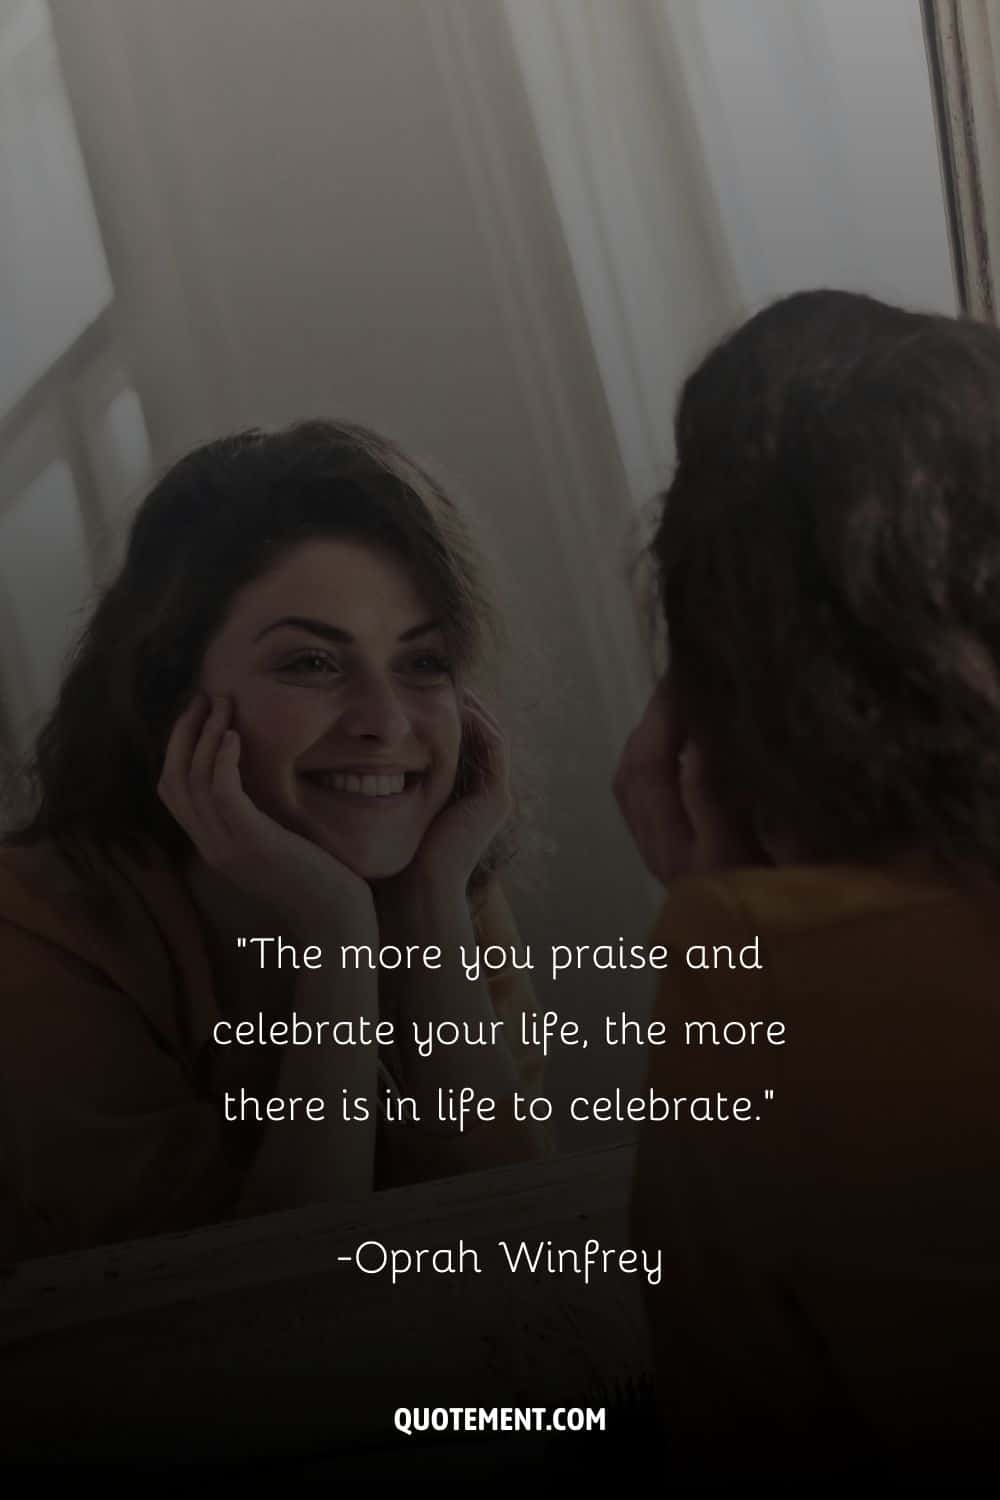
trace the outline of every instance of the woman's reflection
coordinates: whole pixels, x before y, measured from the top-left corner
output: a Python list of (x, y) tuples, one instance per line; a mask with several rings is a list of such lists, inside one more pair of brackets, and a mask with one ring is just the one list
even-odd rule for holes
[[(439, 487), (390, 443), (363, 429), (311, 421), (273, 435), (252, 432), (208, 444), (174, 466), (137, 513), (124, 565), (87, 627), (33, 760), (38, 806), (0, 854), (0, 949), (3, 955), (2, 1058), (7, 1114), (6, 1238), (13, 1257), (118, 1240), (306, 1202), (365, 1196), (372, 1188), (530, 1158), (545, 1150), (536, 1127), (512, 1121), (510, 1095), (537, 1082), (538, 1059), (506, 1044), (455, 1046), (417, 1057), (411, 1024), (465, 1019), (472, 1034), (531, 1005), (525, 974), (500, 971), (471, 984), (457, 959), (459, 945), (518, 943), (496, 876), (512, 849), (508, 757), (503, 730), (468, 686), (496, 624), (464, 525)], [(291, 1042), (289, 1018), (393, 1022), (393, 1038), (383, 1047)], [(436, 1117), (438, 1091), (464, 1086), (499, 1102), (494, 1114), (461, 1131)], [(392, 969), (303, 961), (308, 944), (332, 955), (349, 945), (410, 950), (411, 962)], [(240, 1045), (232, 1020), (256, 1017), (253, 1045)], [(237, 942), (267, 935), (293, 945), (279, 967), (276, 946)]]

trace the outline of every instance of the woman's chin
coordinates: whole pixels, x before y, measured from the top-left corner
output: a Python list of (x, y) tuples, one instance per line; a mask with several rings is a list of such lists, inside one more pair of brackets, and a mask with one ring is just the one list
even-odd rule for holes
[(381, 837), (351, 837), (352, 830), (305, 815), (300, 808), (282, 817), (277, 811), (270, 813), (286, 827), (304, 837), (328, 854), (358, 878), (368, 882), (390, 879), (402, 873), (413, 861), (425, 830), (398, 829), (393, 837), (386, 828)]
[(402, 873), (412, 862), (415, 852), (414, 848), (384, 849), (373, 848), (361, 849), (341, 846), (330, 840), (316, 839), (322, 848), (357, 877), (367, 882), (388, 880)]

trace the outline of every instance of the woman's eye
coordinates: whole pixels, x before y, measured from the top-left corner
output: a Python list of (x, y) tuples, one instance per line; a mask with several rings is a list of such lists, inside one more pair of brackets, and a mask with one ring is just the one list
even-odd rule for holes
[(424, 652), (407, 660), (403, 669), (407, 674), (423, 679), (436, 681), (450, 679), (454, 673), (451, 661), (441, 654)]
[(283, 673), (294, 675), (313, 676), (339, 672), (339, 665), (335, 659), (323, 651), (306, 651), (299, 654), (283, 663), (280, 669)]

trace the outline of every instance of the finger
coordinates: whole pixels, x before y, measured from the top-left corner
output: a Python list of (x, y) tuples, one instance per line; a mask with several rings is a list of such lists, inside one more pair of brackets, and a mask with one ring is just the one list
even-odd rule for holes
[(678, 706), (677, 699), (670, 674), (668, 671), (661, 677), (655, 692), (660, 718), (659, 722), (665, 738), (665, 750), (669, 755), (678, 755), (689, 737), (689, 727)]
[(678, 758), (660, 755), (655, 758), (635, 752), (636, 731), (624, 750), (613, 784), (613, 789), (620, 812), (639, 853), (654, 876), (666, 884), (689, 863), (693, 840), (693, 829), (681, 791)]
[(476, 713), (491, 726), (496, 733), (502, 736), (503, 731), (498, 721), (478, 696), (470, 690), (465, 690), (463, 697), (463, 707)]
[(619, 801), (629, 796), (635, 787), (663, 788), (668, 795), (671, 788), (676, 787), (679, 774), (679, 756), (669, 748), (661, 728), (651, 733), (648, 709), (643, 720), (631, 733), (623, 748), (613, 780), (613, 790)]
[(462, 760), (463, 771), (456, 785), (456, 801), (470, 808), (474, 806), (482, 811), (498, 828), (514, 810), (514, 800), (510, 785), (508, 763), (502, 740), (487, 722), (470, 714), (466, 720)]
[(464, 724), (464, 740), (466, 757), (472, 768), (478, 772), (485, 787), (491, 784), (505, 784), (509, 774), (509, 758), (506, 737), (493, 720), (472, 708), (467, 708)]
[(480, 793), (488, 782), (490, 774), (490, 749), (482, 728), (467, 712), (462, 721), (462, 735), (455, 789), (456, 794), (464, 799)]
[(209, 701), (204, 694), (197, 693), (176, 720), (168, 740), (157, 788), (158, 794), (171, 813), (190, 834), (195, 818), (188, 782), (188, 774), (193, 752), (210, 709)]
[(221, 737), (212, 772), (212, 795), (217, 814), (232, 844), (237, 844), (248, 839), (255, 829), (257, 820), (261, 815), (244, 789), (239, 767), (242, 745), (238, 731), (227, 727)]
[(192, 753), (189, 771), (190, 780), (201, 788), (210, 786), (212, 773), (222, 737), (229, 725), (232, 711), (231, 701), (227, 697), (219, 696), (212, 699), (210, 711), (206, 718), (200, 735)]
[(636, 726), (629, 734), (623, 746), (615, 773), (614, 784), (617, 795), (624, 795), (634, 776), (642, 769), (643, 757), (637, 750), (639, 726)]
[(680, 786), (692, 828), (700, 865), (707, 870), (742, 863), (750, 862), (747, 852), (733, 832), (711, 788), (702, 752), (696, 742), (690, 742), (681, 758)]
[(207, 696), (197, 692), (176, 720), (171, 730), (166, 746), (160, 779), (173, 787), (186, 782), (188, 769), (202, 726), (210, 711), (210, 704)]
[(486, 745), (495, 746), (505, 753), (508, 743), (506, 732), (494, 717), (477, 703), (467, 703), (463, 720), (465, 724), (473, 724)]
[(678, 755), (687, 735), (673, 700), (662, 680), (651, 695), (642, 718), (636, 729), (632, 746), (632, 753), (637, 760), (669, 762)]
[(226, 731), (232, 711), (231, 701), (222, 697), (213, 700), (211, 711), (206, 719), (191, 758), (188, 779), (192, 802), (196, 813), (203, 823), (209, 836), (214, 839), (225, 834), (213, 790), (213, 775), (222, 738)]
[(260, 832), (271, 832), (270, 823), (256, 807), (244, 790), (239, 767), (241, 741), (238, 732), (228, 727), (222, 732), (210, 776), (210, 811), (200, 825), (202, 836), (201, 851), (207, 862), (224, 871), (233, 866), (239, 867), (248, 850), (259, 852), (262, 847)]

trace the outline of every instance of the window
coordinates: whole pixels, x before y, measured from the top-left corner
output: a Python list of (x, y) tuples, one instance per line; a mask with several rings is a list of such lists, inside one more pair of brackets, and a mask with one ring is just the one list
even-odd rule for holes
[(114, 523), (149, 478), (151, 458), (142, 405), (116, 332), (114, 288), (76, 133), (45, 0), (0, 0), (0, 335), (0, 727), (7, 751), (21, 751), (54, 698), (64, 659), (93, 595), (113, 562)]

